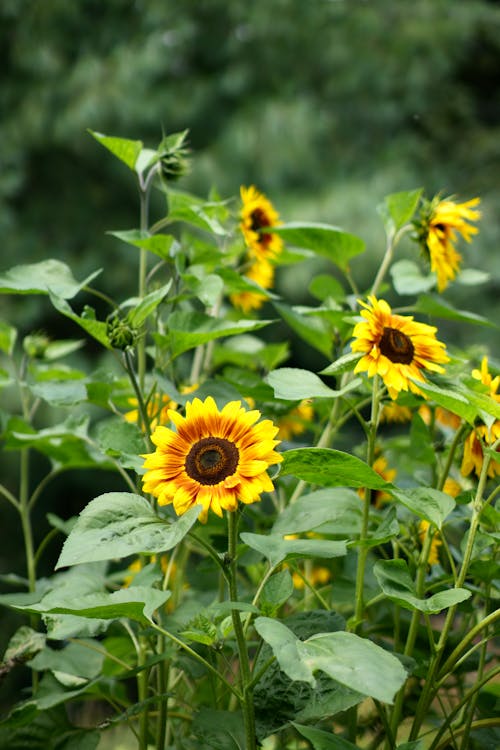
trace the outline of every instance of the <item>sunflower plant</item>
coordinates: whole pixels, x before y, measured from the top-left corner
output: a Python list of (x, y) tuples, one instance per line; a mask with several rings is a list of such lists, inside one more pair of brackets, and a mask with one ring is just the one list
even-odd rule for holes
[[(180, 189), (178, 182), (191, 165), (186, 132), (165, 136), (155, 150), (136, 141), (91, 132), (96, 141), (123, 164), (139, 188), (138, 227), (111, 231), (138, 276), (133, 295), (114, 301), (96, 286), (97, 272), (79, 281), (63, 261), (49, 260), (5, 270), (0, 277), (3, 295), (39, 295), (75, 332), (75, 339), (58, 340), (51, 331), (22, 333), (6, 320), (0, 323), (3, 449), (7, 462), (0, 493), (23, 541), (25, 566), (3, 576), (2, 606), (15, 615), (1, 666), (2, 676), (17, 687), (0, 723), (1, 748), (192, 750), (199, 748), (263, 749), (478, 750), (499, 745), (497, 665), (492, 641), (498, 625), (498, 508), (500, 461), (500, 377), (496, 355), (476, 347), (464, 352), (453, 341), (453, 325), (494, 325), (475, 311), (456, 310), (441, 294), (462, 274), (459, 241), (477, 233), (478, 201), (425, 196), (421, 189), (388, 195), (379, 209), (388, 241), (369, 288), (360, 289), (354, 271), (358, 255), (378, 252), (356, 235), (330, 224), (286, 220), (257, 186), (242, 186), (238, 197), (200, 197)], [(310, 278), (311, 305), (298, 305), (280, 295), (280, 267), (292, 263), (305, 280), (312, 257), (320, 258), (330, 272)], [(54, 513), (58, 477), (73, 478), (69, 513)], [(95, 497), (80, 501), (82, 472), (101, 488)], [(293, 346), (294, 362), (304, 363), (312, 350), (321, 364), (314, 369), (289, 365)], [(155, 190), (163, 201), (161, 215), (153, 216), (151, 196)], [(89, 342), (101, 352), (98, 362), (84, 351)]]

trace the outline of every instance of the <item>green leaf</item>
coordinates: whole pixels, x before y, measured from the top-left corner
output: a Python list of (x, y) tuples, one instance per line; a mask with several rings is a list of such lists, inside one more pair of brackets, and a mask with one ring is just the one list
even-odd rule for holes
[(291, 368), (285, 367), (270, 372), (264, 379), (274, 390), (274, 394), (276, 398), (288, 400), (300, 400), (310, 398), (336, 398), (343, 395), (357, 387), (358, 381), (352, 381), (344, 388), (340, 390), (334, 390), (330, 388), (315, 374), (307, 370), (296, 368)]
[(273, 233), (279, 234), (285, 242), (296, 247), (310, 250), (319, 255), (327, 258), (345, 272), (351, 258), (363, 252), (365, 248), (365, 243), (361, 238), (346, 232), (335, 226), (317, 223), (304, 223), (295, 222), (273, 227)]
[(333, 338), (325, 321), (320, 318), (303, 315), (287, 305), (274, 303), (276, 309), (283, 319), (303, 340), (322, 353), (330, 360), (332, 356)]
[(261, 607), (265, 609), (274, 611), (284, 604), (292, 594), (294, 590), (293, 580), (289, 570), (285, 568), (272, 575), (266, 582), (262, 590), (260, 601)]
[(118, 455), (123, 454), (127, 455), (134, 454), (138, 455), (145, 451), (145, 442), (144, 437), (137, 425), (129, 422), (118, 416), (114, 416), (99, 422), (96, 428), (96, 439), (102, 451), (114, 455)]
[(27, 605), (10, 605), (17, 610), (47, 615), (56, 614), (74, 615), (94, 619), (111, 620), (123, 618), (128, 618), (141, 623), (146, 624), (152, 620), (153, 613), (165, 603), (170, 596), (170, 592), (146, 587), (133, 586), (110, 593), (91, 593), (78, 596), (63, 595), (57, 596), (57, 592), (52, 591), (38, 603)]
[(491, 273), (479, 269), (465, 268), (467, 269), (462, 269), (456, 278), (457, 283), (466, 286), (476, 286), (485, 283), (491, 279)]
[(169, 317), (168, 336), (163, 338), (167, 338), (171, 348), (173, 356), (177, 356), (200, 345), (216, 339), (257, 330), (269, 324), (272, 320), (240, 320), (234, 321), (221, 319), (209, 316), (202, 313), (186, 311), (176, 311)]
[(491, 321), (487, 318), (471, 312), (456, 309), (449, 303), (435, 296), (427, 295), (421, 295), (418, 299), (415, 307), (416, 311), (428, 314), (432, 316), (478, 325), (498, 328), (498, 324)]
[(170, 279), (167, 284), (147, 294), (128, 315), (128, 319), (131, 325), (138, 328), (144, 323), (147, 318), (158, 306), (166, 297), (172, 285), (172, 279)]
[(220, 297), (223, 291), (224, 283), (221, 277), (216, 274), (207, 274), (205, 269), (199, 266), (191, 266), (185, 274), (182, 274), (182, 279), (195, 295), (206, 307), (210, 307), (214, 305)]
[(88, 132), (102, 145), (119, 159), (127, 165), (131, 170), (135, 170), (136, 163), (143, 146), (143, 142), (123, 138), (108, 136), (89, 129)]
[(328, 529), (332, 534), (337, 527), (339, 534), (345, 533), (344, 528), (348, 528), (351, 536), (357, 535), (361, 526), (362, 506), (359, 495), (355, 491), (342, 487), (338, 488), (324, 489), (302, 496), (293, 504), (286, 507), (278, 516), (272, 530), (273, 534), (285, 535), (312, 531), (327, 524), (331, 524)]
[(30, 386), (30, 389), (35, 396), (54, 406), (71, 406), (86, 401), (87, 395), (86, 383), (81, 380), (60, 380), (62, 381), (36, 383)]
[(418, 381), (414, 380), (415, 384), (429, 397), (437, 404), (459, 416), (473, 426), (478, 411), (475, 405), (471, 403), (467, 396), (462, 394), (456, 387), (446, 390), (435, 385), (427, 381)]
[(410, 260), (400, 260), (392, 265), (390, 271), (392, 278), (394, 287), (398, 294), (403, 295), (416, 295), (431, 290), (436, 284), (436, 277), (434, 273), (424, 276), (416, 263)]
[(46, 640), (45, 634), (38, 632), (27, 626), (21, 626), (9, 640), (3, 659), (4, 666), (10, 662), (20, 664), (34, 657), (40, 651), (44, 648)]
[(108, 232), (110, 235), (115, 237), (130, 245), (148, 250), (163, 259), (168, 261), (172, 259), (172, 249), (176, 242), (175, 237), (171, 235), (161, 234), (156, 234), (152, 235), (145, 231), (135, 230), (117, 231)]
[(102, 495), (91, 501), (81, 513), (73, 529), (64, 544), (56, 569), (81, 563), (123, 557), (133, 554), (163, 552), (173, 548), (182, 540), (196, 521), (200, 511), (197, 506), (189, 510), (176, 521), (169, 523), (156, 515), (145, 497), (124, 492), (111, 492)]
[(338, 541), (311, 539), (284, 539), (281, 534), (275, 534), (261, 535), (248, 532), (243, 532), (240, 536), (243, 542), (253, 549), (259, 552), (269, 561), (272, 568), (276, 567), (279, 563), (286, 559), (305, 558), (322, 558), (329, 559), (347, 554), (346, 541)]
[(384, 220), (387, 228), (397, 231), (412, 219), (419, 202), (422, 192), (422, 188), (409, 191), (405, 191), (393, 193), (385, 196), (384, 203), (379, 206), (378, 210)]
[(345, 299), (345, 292), (341, 283), (336, 278), (329, 274), (320, 274), (313, 277), (309, 285), (309, 292), (319, 300), (323, 301), (329, 298), (339, 301)]
[(320, 374), (330, 375), (334, 375), (336, 376), (345, 372), (352, 371), (358, 361), (363, 355), (362, 353), (354, 352), (350, 352), (343, 355), (336, 360), (324, 369), (320, 371)]
[(54, 294), (50, 294), (50, 298), (53, 305), (58, 311), (73, 321), (82, 328), (106, 348), (110, 349), (112, 348), (107, 335), (107, 327), (105, 322), (99, 321), (92, 315), (86, 315), (79, 316), (73, 312), (69, 304), (61, 297)]
[(49, 259), (33, 264), (16, 266), (0, 275), (0, 293), (11, 294), (53, 294), (63, 299), (69, 299), (75, 296), (81, 288), (97, 275), (100, 271), (95, 272), (81, 282), (77, 282), (74, 278), (69, 267), (63, 262), (53, 259)]
[(443, 591), (424, 599), (418, 597), (414, 581), (410, 575), (406, 561), (399, 559), (393, 560), (380, 560), (375, 563), (373, 571), (382, 590), (387, 597), (406, 609), (415, 610), (429, 614), (436, 614), (445, 609), (455, 605), (471, 597), (471, 592), (462, 588), (454, 588)]
[(332, 449), (310, 448), (299, 448), (283, 452), (284, 461), (280, 466), (280, 475), (286, 475), (290, 474), (310, 483), (322, 486), (329, 486), (366, 487), (374, 489), (389, 489), (393, 486), (384, 480), (380, 475), (364, 462), (351, 454)]
[(400, 502), (419, 517), (433, 524), (440, 530), (444, 520), (456, 506), (455, 500), (449, 495), (435, 489), (426, 487), (404, 489), (394, 488), (390, 490), (394, 498)]
[(73, 686), (61, 678), (61, 674), (81, 678), (86, 681), (98, 676), (102, 671), (102, 666), (105, 654), (97, 650), (98, 643), (92, 640), (83, 639), (76, 643), (69, 643), (62, 649), (53, 649), (48, 647), (38, 653), (30, 662), (30, 667), (40, 672), (51, 670), (60, 681), (68, 687)]
[(169, 208), (168, 217), (170, 223), (180, 221), (191, 225), (211, 233), (221, 236), (225, 235), (226, 231), (215, 216), (211, 215), (213, 206), (195, 196), (185, 192), (170, 189), (168, 192), (168, 204)]
[(17, 330), (5, 322), (0, 320), (0, 351), (2, 351), (9, 356), (12, 354), (16, 340), (17, 336)]
[(310, 742), (314, 750), (357, 750), (357, 746), (337, 735), (309, 726), (298, 724), (295, 722), (291, 722), (297, 731)]
[(271, 647), (283, 671), (293, 680), (301, 680), (315, 686), (314, 672), (321, 670), (330, 677), (352, 690), (391, 704), (394, 695), (404, 683), (406, 675), (404, 668), (396, 657), (370, 641), (354, 634), (341, 631), (315, 635), (302, 642), (284, 625), (276, 620), (260, 617), (255, 620), (255, 629)]

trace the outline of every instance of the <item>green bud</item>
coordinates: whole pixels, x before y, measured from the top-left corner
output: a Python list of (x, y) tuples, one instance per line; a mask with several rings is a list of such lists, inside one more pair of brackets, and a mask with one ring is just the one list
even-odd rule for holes
[(189, 150), (186, 146), (185, 140), (189, 131), (185, 131), (166, 136), (162, 140), (158, 148), (158, 154), (160, 163), (161, 173), (163, 177), (169, 180), (177, 180), (189, 171), (190, 165), (188, 157)]
[(126, 318), (121, 318), (118, 313), (114, 312), (106, 319), (106, 332), (112, 347), (116, 349), (124, 350), (131, 346), (133, 346), (137, 337), (137, 330), (128, 322)]
[(33, 359), (43, 359), (50, 341), (49, 337), (41, 332), (37, 332), (26, 336), (23, 340), (23, 349), (28, 356)]

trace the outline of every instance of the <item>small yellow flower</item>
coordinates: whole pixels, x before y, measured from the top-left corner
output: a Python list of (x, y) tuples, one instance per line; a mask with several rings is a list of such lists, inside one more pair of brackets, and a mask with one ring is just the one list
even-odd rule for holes
[[(442, 544), (442, 542), (438, 536), (438, 532), (435, 532), (432, 540), (427, 561), (430, 566), (437, 565), (439, 562), (439, 548)], [(419, 535), (420, 543), (423, 545), (427, 530), (430, 526), (429, 522), (425, 520), (421, 520), (419, 524)]]
[[(457, 430), (461, 423), (460, 417), (452, 412), (442, 407), (437, 406), (434, 411), (434, 422), (442, 427)], [(423, 404), (419, 409), (419, 413), (425, 424), (430, 425), (432, 420), (432, 413), (430, 408), (427, 404)]]
[(445, 372), (441, 364), (449, 361), (444, 344), (435, 338), (436, 328), (423, 323), (415, 322), (412, 316), (402, 316), (394, 314), (386, 301), (377, 299), (373, 296), (369, 296), (368, 303), (359, 302), (365, 309), (361, 311), (361, 316), (366, 319), (356, 325), (353, 332), (354, 340), (351, 345), (352, 352), (363, 352), (364, 356), (357, 362), (354, 373), (366, 371), (370, 378), (377, 374), (381, 376), (392, 399), (396, 399), (399, 392), (409, 390), (421, 395), (420, 389), (413, 383), (412, 379), (423, 381), (422, 368), (440, 373)]
[(202, 401), (197, 398), (187, 403), (185, 417), (170, 409), (168, 413), (169, 419), (175, 424), (177, 431), (159, 425), (150, 437), (156, 448), (155, 452), (144, 456), (146, 472), (143, 478), (143, 490), (158, 498), (159, 506), (173, 503), (176, 514), (181, 515), (195, 505), (201, 505), (200, 520), (206, 522), (209, 509), (222, 518), (222, 510), (235, 511), (239, 501), (246, 504), (259, 501), (262, 492), (271, 492), (274, 488), (267, 472), (269, 466), (282, 461), (282, 456), (274, 450), (279, 441), (274, 439), (279, 429), (269, 420), (258, 421), (261, 415), (257, 410), (246, 411), (239, 401), (228, 402), (220, 412), (212, 396)]
[(424, 205), (421, 220), (417, 224), (417, 232), (425, 252), (430, 260), (431, 270), (437, 274), (437, 284), (439, 292), (443, 291), (459, 272), (462, 258), (455, 248), (458, 234), (469, 243), (472, 235), (478, 232), (478, 228), (469, 223), (480, 219), (482, 213), (475, 208), (480, 202), (479, 197), (465, 202), (458, 203), (449, 198), (442, 200), (436, 198)]
[[(468, 436), (464, 444), (464, 451), (460, 474), (467, 477), (473, 470), (479, 478), (483, 463), (483, 452), (482, 443), (492, 446), (500, 437), (500, 420), (496, 420), (489, 429), (485, 424), (477, 425)], [(500, 382), (500, 375), (494, 377), (489, 373), (487, 357), (483, 357), (480, 369), (472, 370), (472, 376), (488, 388), (490, 396), (496, 403), (500, 403), (500, 396), (497, 392)], [(487, 476), (492, 478), (500, 474), (500, 460), (493, 460), (489, 462)], [(496, 451), (500, 453), (500, 447)]]
[(287, 414), (284, 415), (277, 420), (279, 431), (278, 435), (281, 440), (291, 440), (293, 436), (298, 435), (304, 432), (312, 421), (314, 412), (309, 399), (304, 399)]
[(275, 258), (282, 251), (283, 242), (280, 236), (270, 230), (280, 224), (279, 215), (267, 197), (261, 193), (253, 185), (247, 188), (241, 185), (240, 192), (242, 202), (240, 227), (244, 237), (250, 256), (262, 261)]
[(310, 575), (306, 576), (306, 580), (296, 571), (292, 572), (292, 577), (294, 588), (302, 591), (306, 585), (306, 581), (311, 587), (326, 585), (331, 579), (331, 572), (328, 568), (321, 566), (314, 566), (310, 572)]
[(447, 477), (444, 484), (443, 488), (443, 492), (449, 495), (454, 498), (458, 496), (462, 490), (461, 484), (451, 477)]

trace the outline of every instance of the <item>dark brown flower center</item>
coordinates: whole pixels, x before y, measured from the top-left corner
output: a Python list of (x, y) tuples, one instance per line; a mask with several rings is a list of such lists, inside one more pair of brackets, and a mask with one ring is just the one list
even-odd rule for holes
[(217, 437), (206, 437), (196, 442), (190, 450), (186, 458), (185, 467), (187, 474), (193, 479), (201, 484), (208, 485), (215, 485), (234, 473), (239, 463), (239, 451), (232, 441)]
[(270, 227), (271, 225), (269, 218), (264, 210), (260, 208), (256, 208), (251, 214), (251, 230), (260, 234), (258, 241), (261, 245), (267, 245), (271, 240), (271, 234), (259, 231), (266, 227)]
[(382, 354), (395, 363), (409, 364), (412, 362), (414, 353), (414, 346), (410, 338), (399, 330), (391, 327), (384, 327), (382, 336), (379, 343), (379, 347)]

